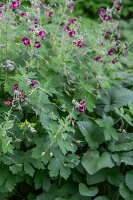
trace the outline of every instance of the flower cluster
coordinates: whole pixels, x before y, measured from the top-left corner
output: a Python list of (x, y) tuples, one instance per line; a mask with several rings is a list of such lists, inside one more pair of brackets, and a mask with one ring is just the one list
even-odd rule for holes
[(19, 7), (20, 6), (20, 2), (16, 0), (13, 2), (12, 1), (12, 6), (11, 4), (10, 9), (15, 9)]
[[(67, 22), (65, 27), (64, 28), (65, 31), (68, 32), (70, 33), (68, 33), (69, 37), (74, 38), (75, 37), (77, 33), (76, 34), (76, 30), (70, 30), (70, 26), (67, 24), (70, 22)], [(73, 44), (77, 44), (77, 47), (82, 48), (84, 45), (84, 39), (83, 37), (80, 41), (79, 39), (77, 43), (74, 39)], [(72, 24), (76, 24), (77, 20), (78, 19), (74, 18), (70, 20), (71, 25)]]
[(80, 113), (85, 111), (86, 110), (85, 103), (85, 99), (82, 99), (80, 102), (80, 106), (78, 110), (79, 113), (80, 111)]

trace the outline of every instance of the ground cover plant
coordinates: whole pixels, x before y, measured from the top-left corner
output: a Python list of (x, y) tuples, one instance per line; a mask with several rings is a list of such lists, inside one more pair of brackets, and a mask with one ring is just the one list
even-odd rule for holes
[(133, 127), (133, 102), (132, 79), (132, 66), (129, 61), (127, 69), (126, 60), (132, 45), (125, 42), (121, 41), (121, 32), (118, 20), (123, 8), (121, 0), (112, 0), (112, 7), (101, 7), (98, 13), (100, 23), (90, 29), (83, 30), (81, 17), (74, 17), (73, 13), (75, 2), (70, 0), (56, 0), (49, 3), (43, 0), (17, 1), (9, 1), (0, 2), (0, 36), (1, 40), (0, 45), (0, 153), (0, 200), (96, 200), (133, 200), (133, 135), (132, 131)]

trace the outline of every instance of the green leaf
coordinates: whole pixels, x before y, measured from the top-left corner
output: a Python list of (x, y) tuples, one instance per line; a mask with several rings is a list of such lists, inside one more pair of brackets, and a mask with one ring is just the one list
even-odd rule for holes
[(109, 199), (103, 196), (99, 196), (94, 199), (95, 200), (109, 200)]
[(133, 194), (128, 188), (124, 182), (120, 184), (119, 191), (120, 195), (126, 200), (132, 200), (133, 198)]
[(93, 124), (88, 121), (78, 121), (77, 123), (79, 127), (80, 130), (84, 136), (86, 141), (91, 148), (93, 149), (97, 149), (99, 146), (104, 140), (104, 138), (101, 128), (100, 128), (97, 126)]
[(133, 170), (132, 170), (128, 172), (127, 173), (125, 177), (125, 181), (129, 189), (133, 192)]
[(111, 157), (111, 154), (107, 152), (105, 152), (100, 156), (98, 151), (87, 151), (84, 155), (81, 162), (83, 166), (90, 175), (92, 175), (99, 171), (99, 170), (103, 168), (108, 168), (106, 167), (110, 168), (114, 167), (114, 163)]
[(80, 183), (79, 186), (79, 193), (84, 196), (92, 197), (96, 195), (97, 195), (98, 191), (97, 187), (92, 187), (88, 188), (84, 183)]
[(120, 173), (119, 169), (113, 168), (115, 169), (111, 169), (108, 174), (107, 177), (108, 182), (114, 186), (118, 187), (121, 183), (122, 182), (124, 181), (124, 176)]
[(106, 180), (108, 169), (103, 169), (101, 170), (100, 170), (94, 174), (93, 175), (87, 174), (87, 184), (90, 185), (91, 185), (103, 182)]
[(103, 131), (105, 138), (105, 140), (111, 140), (112, 138), (116, 140), (118, 140), (118, 134), (113, 127), (114, 122), (112, 118), (109, 116), (108, 117), (105, 115), (104, 114), (103, 119), (97, 119), (96, 122), (99, 126), (104, 128), (104, 131)]
[(111, 110), (114, 110), (114, 108), (119, 108), (128, 104), (129, 103), (133, 103), (133, 91), (130, 90), (125, 88), (115, 87), (109, 90), (106, 90), (101, 92), (101, 97), (99, 100), (98, 98), (97, 109), (98, 114), (103, 115), (103, 113), (107, 113)]
[(120, 133), (119, 136), (119, 140), (117, 141), (114, 140), (110, 142), (110, 145), (109, 143), (108, 149), (113, 152), (122, 151), (128, 151), (133, 149), (133, 133), (128, 134)]

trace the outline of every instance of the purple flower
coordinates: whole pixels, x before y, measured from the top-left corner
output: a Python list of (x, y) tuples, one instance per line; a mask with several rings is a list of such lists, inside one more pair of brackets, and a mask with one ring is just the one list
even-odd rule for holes
[(24, 37), (22, 40), (23, 44), (26, 46), (30, 45), (30, 38)]
[(7, 102), (4, 103), (7, 105), (11, 105), (12, 108), (13, 104), (12, 101), (9, 97)]
[(94, 59), (98, 62), (99, 62), (101, 58), (101, 56), (98, 56)]
[(69, 32), (69, 35), (70, 37), (74, 37), (76, 35), (76, 31), (75, 30), (71, 30), (73, 31)]
[(118, 63), (118, 61), (117, 57), (115, 57), (112, 62), (114, 65), (117, 61)]
[(78, 110), (79, 113), (83, 112), (87, 109), (86, 108), (83, 104), (83, 106), (80, 106), (80, 108)]
[(65, 26), (65, 28), (63, 28), (67, 31), (70, 31), (70, 27), (69, 26)]
[(35, 43), (34, 47), (36, 48), (40, 48), (41, 46), (41, 45), (39, 41), (35, 41)]
[(34, 20), (34, 24), (37, 24), (38, 23), (38, 19), (36, 17)]
[(44, 3), (45, 1), (46, 0), (41, 0), (41, 3)]
[(112, 49), (108, 51), (108, 55), (110, 55), (110, 56), (114, 54), (115, 54), (115, 50)]
[(13, 86), (13, 90), (17, 90), (18, 88), (18, 83), (15, 83)]
[(116, 46), (120, 46), (120, 40), (117, 40), (116, 45)]
[(53, 16), (53, 12), (49, 12), (48, 17), (52, 18)]
[(105, 13), (105, 9), (104, 8), (100, 8), (100, 10), (98, 14), (100, 16), (104, 14)]
[(20, 6), (20, 2), (16, 0), (13, 2), (12, 1), (12, 6), (11, 4), (10, 9), (14, 9), (19, 7)]
[(84, 40), (83, 39), (79, 41), (78, 40), (77, 47), (82, 48), (84, 45)]
[(109, 21), (111, 18), (111, 17), (109, 14), (105, 14), (103, 17), (104, 22), (105, 21)]
[(41, 36), (41, 40), (45, 39), (46, 37), (46, 31), (44, 30), (40, 30), (42, 31), (38, 31), (40, 32), (37, 34)]
[(34, 81), (32, 82), (31, 82), (30, 86), (35, 86), (35, 88), (38, 83), (38, 81)]
[(26, 12), (22, 12), (21, 15), (23, 17), (27, 15)]
[(4, 5), (4, 3), (0, 3), (0, 7), (3, 7)]
[(85, 99), (83, 99), (80, 101), (80, 105), (85, 105)]
[(76, 20), (78, 19), (74, 18), (72, 20), (71, 18), (71, 23), (74, 24), (78, 21)]

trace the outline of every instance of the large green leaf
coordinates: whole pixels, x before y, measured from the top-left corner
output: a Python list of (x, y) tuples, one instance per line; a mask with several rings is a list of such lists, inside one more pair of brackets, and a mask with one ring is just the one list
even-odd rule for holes
[(96, 195), (97, 195), (98, 191), (97, 187), (92, 187), (88, 188), (84, 183), (80, 183), (79, 186), (79, 193), (84, 196), (92, 197)]
[(98, 101), (97, 106), (97, 112), (101, 115), (103, 115), (103, 113), (106, 113), (110, 111), (110, 110), (114, 110), (115, 107), (119, 108), (120, 107), (127, 105), (129, 103), (133, 103), (133, 91), (130, 90), (125, 88), (115, 87), (109, 90), (106, 90), (102, 92), (101, 93), (101, 97)]
[(121, 184), (120, 183), (124, 181), (124, 176), (121, 174), (119, 169), (115, 168), (114, 168), (110, 170), (107, 176), (107, 179), (110, 184), (117, 187)]
[(86, 141), (91, 148), (93, 149), (97, 149), (99, 147), (99, 143), (100, 144), (104, 141), (104, 137), (102, 131), (102, 129), (88, 121), (79, 121), (77, 122), (80, 130), (84, 136)]
[(100, 169), (105, 168), (110, 168), (114, 167), (114, 163), (111, 157), (111, 154), (109, 152), (105, 152), (100, 156), (98, 151), (87, 151), (84, 155), (81, 162), (83, 166), (90, 175), (92, 175), (99, 171)]
[(93, 175), (87, 174), (87, 184), (90, 185), (103, 182), (106, 180), (108, 169), (102, 169), (100, 170), (94, 174)]

